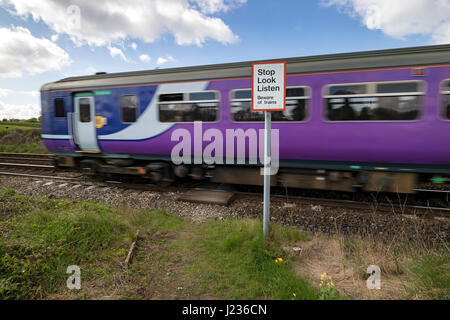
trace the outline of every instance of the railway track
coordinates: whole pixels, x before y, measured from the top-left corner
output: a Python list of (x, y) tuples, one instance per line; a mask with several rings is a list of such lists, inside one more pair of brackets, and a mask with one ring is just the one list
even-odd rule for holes
[[(117, 180), (112, 180), (96, 181), (82, 175), (68, 176), (53, 176), (37, 173), (24, 173), (0, 171), (0, 176), (12, 176), (50, 181), (61, 181), (87, 187), (114, 187), (125, 189), (144, 191), (169, 192), (177, 193), (180, 200), (216, 204), (227, 204), (238, 197), (246, 197), (260, 202), (262, 198), (262, 193), (257, 190), (248, 191), (244, 191), (232, 186), (224, 186), (213, 184), (183, 182), (175, 186), (163, 187), (150, 184), (136, 183), (130, 183)], [(293, 201), (303, 204), (329, 207), (346, 208), (354, 210), (361, 210), (384, 214), (408, 214), (426, 218), (439, 217), (450, 218), (450, 207), (446, 206), (421, 205), (404, 203), (396, 203), (374, 199), (372, 202), (324, 197), (284, 194), (272, 194), (272, 198), (285, 199), (288, 203)], [(416, 191), (424, 196), (432, 194), (434, 196), (438, 195), (448, 199), (450, 191), (417, 189)], [(36, 166), (35, 168), (39, 168), (42, 166)]]
[(10, 158), (29, 159), (51, 159), (54, 157), (50, 154), (42, 154), (22, 153), (10, 153), (0, 152), (0, 158)]
[[(185, 196), (180, 196), (180, 200), (208, 203), (228, 204), (236, 196), (257, 198), (262, 196), (262, 189), (258, 187), (245, 187), (245, 191), (241, 186), (225, 186), (201, 182), (180, 182), (176, 186), (164, 187), (140, 183), (130, 183), (126, 181), (110, 180), (98, 181), (84, 176), (75, 170), (59, 170), (53, 164), (52, 156), (48, 154), (34, 154), (0, 153), (0, 175), (56, 181), (65, 181), (92, 186), (109, 186), (113, 185), (120, 188), (147, 191), (176, 192)], [(301, 203), (331, 207), (343, 207), (355, 210), (366, 210), (381, 213), (406, 213), (424, 217), (436, 216), (445, 217), (450, 217), (450, 191), (419, 188), (415, 190), (416, 194), (412, 196), (398, 195), (397, 200), (394, 195), (379, 194), (371, 194), (371, 200), (365, 195), (346, 193), (339, 193), (292, 189), (288, 191), (281, 188), (274, 188), (271, 196), (275, 198), (284, 199), (288, 201), (294, 200)]]
[(15, 164), (30, 165), (42, 165), (53, 166), (53, 160), (52, 155), (48, 154), (38, 154), (16, 153), (0, 153), (0, 165), (11, 165)]
[[(450, 210), (449, 206), (441, 207), (414, 205), (403, 203), (403, 204), (383, 202), (375, 201), (371, 202), (363, 201), (340, 199), (336, 199), (321, 197), (317, 197), (293, 195), (289, 195), (271, 194), (271, 197), (282, 199), (289, 201), (295, 200), (306, 204), (333, 207), (344, 207), (355, 210), (366, 210), (379, 213), (406, 214), (412, 214), (425, 217), (432, 217), (436, 216), (450, 218)], [(262, 197), (262, 192), (249, 192), (226, 189), (219, 189), (201, 188), (193, 188), (193, 190), (202, 191), (209, 191), (213, 190), (219, 192), (232, 192), (239, 195), (258, 197)], [(425, 192), (441, 193), (441, 191), (435, 190), (425, 190)], [(448, 191), (442, 191), (444, 195), (448, 196)]]
[[(187, 183), (169, 187), (164, 187), (119, 181), (115, 180), (95, 181), (79, 174), (70, 178), (40, 174), (34, 174), (25, 179), (18, 178), (12, 179), (13, 173), (7, 172), (6, 178), (0, 177), (3, 186), (12, 188), (20, 194), (32, 196), (44, 196), (50, 198), (65, 198), (75, 200), (90, 200), (105, 203), (125, 210), (129, 207), (141, 210), (163, 210), (199, 222), (209, 219), (246, 218), (260, 219), (262, 211), (262, 195), (251, 192), (247, 195), (244, 191), (233, 190), (228, 186)], [(427, 208), (421, 212), (421, 208), (394, 208), (394, 210), (380, 206), (375, 210), (367, 203), (360, 203), (319, 199), (292, 197), (288, 199), (281, 195), (273, 195), (271, 203), (271, 221), (282, 224), (300, 228), (305, 232), (318, 233), (330, 235), (341, 234), (375, 237), (387, 243), (398, 241), (416, 242), (421, 245), (440, 246), (450, 244), (450, 222), (447, 209), (437, 214), (433, 208)], [(232, 196), (232, 201), (226, 205), (211, 205), (211, 192), (217, 198)], [(189, 193), (194, 197), (193, 203), (180, 199)], [(198, 204), (202, 200), (200, 196), (207, 194), (206, 204)], [(19, 177), (27, 177), (22, 173)]]

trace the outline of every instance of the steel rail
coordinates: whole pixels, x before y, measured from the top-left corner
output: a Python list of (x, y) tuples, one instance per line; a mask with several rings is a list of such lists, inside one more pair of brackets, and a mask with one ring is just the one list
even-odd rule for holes
[[(412, 211), (413, 214), (421, 216), (426, 215), (450, 217), (450, 208), (446, 207), (436, 207), (412, 205), (405, 205), (382, 202), (368, 202), (348, 200), (300, 196), (291, 196), (272, 194), (271, 197), (282, 199), (302, 201), (309, 203), (313, 203), (329, 207), (340, 207), (345, 206), (352, 209), (356, 209), (371, 210), (377, 213), (382, 212), (390, 212), (395, 214), (401, 213)], [(262, 193), (258, 192), (250, 192), (238, 191), (231, 189), (209, 187), (181, 186), (173, 186), (165, 187), (151, 184), (129, 183), (112, 180), (108, 180), (100, 182), (96, 181), (88, 181), (84, 180), (85, 184), (90, 186), (95, 185), (102, 187), (114, 185), (115, 187), (145, 191), (173, 192), (182, 190), (191, 191), (206, 191), (229, 192), (244, 196), (262, 197)], [(4, 172), (0, 172), (0, 175), (26, 177), (43, 179), (58, 180), (83, 181), (83, 175), (76, 177), (63, 177), (18, 173)], [(433, 192), (446, 192), (441, 190), (425, 190)]]

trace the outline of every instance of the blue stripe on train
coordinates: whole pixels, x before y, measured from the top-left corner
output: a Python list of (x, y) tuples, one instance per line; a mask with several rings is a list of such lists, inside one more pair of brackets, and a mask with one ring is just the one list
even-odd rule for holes
[[(130, 125), (122, 123), (119, 116), (120, 104), (119, 106), (120, 96), (124, 95), (133, 94), (138, 96), (138, 116), (142, 114), (146, 110), (154, 96), (158, 85), (144, 86), (120, 88), (107, 88), (110, 94), (102, 95), (95, 95), (95, 102), (96, 116), (101, 116), (107, 118), (108, 125), (97, 129), (97, 136), (111, 134), (122, 130)], [(54, 103), (55, 99), (64, 99), (66, 113), (74, 111), (72, 91), (65, 91), (61, 92), (44, 92), (41, 97), (42, 113), (42, 134), (57, 135), (69, 135), (68, 129), (67, 116), (59, 118), (55, 116), (55, 108)], [(79, 92), (93, 92), (91, 91), (76, 91)], [(96, 91), (103, 91), (101, 90), (93, 90)]]

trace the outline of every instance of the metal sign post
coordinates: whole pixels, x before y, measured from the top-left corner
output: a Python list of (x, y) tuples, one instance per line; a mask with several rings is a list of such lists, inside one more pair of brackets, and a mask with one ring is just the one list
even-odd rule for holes
[(271, 154), (271, 111), (285, 111), (286, 89), (286, 62), (274, 62), (266, 63), (262, 63), (253, 63), (252, 68), (252, 111), (264, 111), (265, 125), (264, 152), (264, 194), (263, 217), (263, 231), (265, 239), (269, 237), (270, 207)]
[(265, 119), (265, 129), (264, 152), (264, 194), (263, 225), (263, 229), (264, 237), (268, 239), (269, 233), (270, 209), (270, 191), (271, 153), (271, 115), (270, 111), (264, 111)]

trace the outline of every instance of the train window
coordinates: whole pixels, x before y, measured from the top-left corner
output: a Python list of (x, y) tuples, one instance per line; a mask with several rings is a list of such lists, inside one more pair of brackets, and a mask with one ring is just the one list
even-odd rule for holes
[(303, 88), (287, 88), (286, 91), (286, 98), (290, 98), (301, 97), (305, 96), (305, 89)]
[(247, 99), (251, 100), (252, 97), (251, 90), (235, 90), (234, 93), (234, 99)]
[(365, 94), (367, 91), (367, 86), (365, 85), (335, 85), (329, 87), (329, 95), (352, 95)]
[(444, 82), (443, 91), (442, 91), (444, 107), (443, 110), (443, 115), (445, 119), (450, 120), (450, 80)]
[(161, 94), (159, 97), (159, 118), (160, 122), (192, 122), (196, 121), (211, 122), (216, 121), (218, 116), (219, 102), (218, 92), (213, 91), (203, 91), (205, 92), (182, 93)]
[(122, 123), (132, 123), (136, 122), (138, 114), (138, 99), (136, 95), (124, 95), (120, 97), (121, 120)]
[[(402, 82), (370, 83), (359, 85), (332, 85), (327, 88), (327, 118), (330, 121), (410, 121), (419, 119), (422, 102), (422, 96), (424, 93), (420, 82), (416, 81)], [(348, 89), (363, 87), (363, 90)], [(346, 89), (337, 89), (338, 87)]]
[[(305, 121), (306, 117), (307, 100), (310, 98), (307, 94), (307, 88), (303, 87), (290, 87), (286, 89), (286, 111), (275, 111), (271, 112), (272, 116), (272, 121), (277, 122), (297, 121), (298, 122)], [(251, 111), (251, 89), (240, 89), (238, 90), (234, 90), (231, 95), (231, 107), (232, 117), (234, 121), (245, 122), (264, 121), (264, 112), (260, 111)]]
[(402, 82), (398, 83), (385, 83), (377, 84), (377, 93), (402, 93), (419, 92), (419, 83), (417, 82)]
[(201, 92), (197, 93), (190, 93), (189, 96), (189, 100), (192, 101), (197, 101), (212, 100), (216, 100), (216, 93), (214, 92)]
[(65, 109), (65, 104), (64, 99), (55, 99), (54, 101), (55, 113), (55, 117), (64, 117), (66, 116)]
[(450, 120), (450, 92), (448, 92), (448, 93), (444, 95), (444, 103), (445, 117), (446, 119)]
[(90, 100), (87, 98), (82, 98), (80, 99), (79, 100), (79, 112), (80, 122), (89, 122), (91, 121), (90, 106)]
[(163, 94), (159, 96), (159, 101), (161, 102), (178, 101), (182, 101), (183, 99), (183, 94), (181, 93), (177, 93), (179, 94)]
[(444, 92), (450, 92), (450, 80), (448, 80), (444, 86)]

